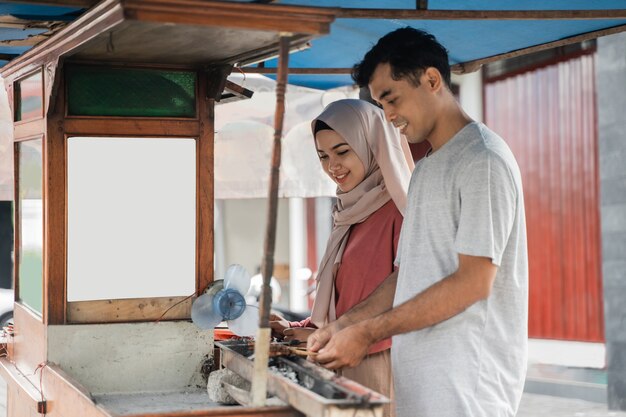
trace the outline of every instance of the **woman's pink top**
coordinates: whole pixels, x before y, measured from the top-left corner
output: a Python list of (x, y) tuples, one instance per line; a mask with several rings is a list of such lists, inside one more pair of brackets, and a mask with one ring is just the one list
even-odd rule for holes
[[(336, 312), (339, 317), (369, 296), (395, 269), (394, 262), (403, 218), (392, 199), (363, 222), (352, 226), (335, 281), (336, 303)], [(386, 339), (375, 344), (370, 348), (369, 353), (376, 353), (390, 348), (392, 339)], [(313, 327), (310, 318), (300, 322), (291, 322), (290, 327)]]

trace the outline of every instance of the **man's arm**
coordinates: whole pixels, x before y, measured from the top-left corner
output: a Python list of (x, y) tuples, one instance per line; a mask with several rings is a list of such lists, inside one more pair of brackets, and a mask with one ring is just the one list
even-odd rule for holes
[(397, 270), (389, 275), (376, 289), (373, 293), (364, 300), (349, 310), (346, 314), (342, 315), (339, 319), (345, 327), (376, 316), (385, 312), (391, 309), (393, 305), (398, 274)]
[(308, 341), (308, 349), (315, 352), (325, 346), (333, 335), (342, 329), (364, 320), (372, 318), (389, 310), (392, 308), (398, 274), (397, 270), (389, 275), (377, 288), (371, 295), (343, 315), (337, 320), (327, 325), (310, 335)]
[(367, 353), (368, 348), (374, 343), (394, 335), (422, 329), (444, 321), (460, 313), (475, 303), (488, 297), (498, 268), (488, 258), (465, 255), (459, 255), (459, 266), (456, 272), (433, 285), (401, 305), (380, 315), (360, 321), (352, 321), (353, 324), (337, 332), (318, 353), (316, 360), (331, 369), (356, 366)]

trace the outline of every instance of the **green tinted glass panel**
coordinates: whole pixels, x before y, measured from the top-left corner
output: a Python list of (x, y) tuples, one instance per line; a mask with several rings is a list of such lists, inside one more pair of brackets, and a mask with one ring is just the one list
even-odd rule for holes
[(19, 165), (18, 169), (19, 223), (19, 253), (18, 266), (19, 290), (18, 299), (35, 311), (41, 313), (43, 301), (43, 211), (42, 188), (42, 139), (18, 142), (18, 151)]
[(162, 117), (195, 117), (195, 106), (196, 74), (192, 72), (146, 69), (108, 68), (85, 66), (69, 66), (66, 71), (68, 90), (68, 111), (70, 115), (99, 116)]
[(31, 119), (43, 116), (43, 109), (42, 76), (41, 72), (38, 72), (16, 83), (16, 92), (15, 96), (17, 101), (15, 108), (15, 120), (18, 121)]

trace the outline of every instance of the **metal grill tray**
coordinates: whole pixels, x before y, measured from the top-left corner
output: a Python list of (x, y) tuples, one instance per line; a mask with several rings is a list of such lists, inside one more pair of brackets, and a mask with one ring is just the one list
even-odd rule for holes
[[(390, 401), (387, 398), (376, 392), (344, 377), (339, 376), (332, 372), (303, 358), (293, 355), (271, 357), (268, 366), (273, 369), (268, 372), (268, 392), (278, 397), (306, 415), (324, 417), (353, 416), (382, 416), (382, 406)], [(228, 340), (214, 343), (221, 349), (222, 365), (251, 382), (253, 372), (253, 362), (251, 358), (254, 352), (254, 343), (243, 340)], [(292, 374), (290, 379), (283, 374)]]

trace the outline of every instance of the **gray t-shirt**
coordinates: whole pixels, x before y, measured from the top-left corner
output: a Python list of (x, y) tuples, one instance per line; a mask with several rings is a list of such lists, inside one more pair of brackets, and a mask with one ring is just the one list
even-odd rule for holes
[(527, 355), (527, 328), (528, 276), (525, 216), (520, 171), (512, 153), (501, 138), (482, 124), (471, 122), (436, 152), (419, 161), (412, 176), (408, 196), (408, 204), (402, 229), (396, 263), (400, 266), (394, 306), (400, 305), (458, 269), (458, 253), (491, 258), (498, 269), (491, 294), (487, 299), (476, 303), (458, 315), (429, 328), (393, 337), (392, 356), (398, 417), (451, 417), (468, 416), (483, 417), (515, 416), (524, 385)]

